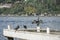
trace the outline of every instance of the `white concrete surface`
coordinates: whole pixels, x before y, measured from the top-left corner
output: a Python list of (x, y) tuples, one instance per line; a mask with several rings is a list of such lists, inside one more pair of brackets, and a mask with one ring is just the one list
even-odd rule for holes
[(17, 38), (20, 38), (30, 40), (60, 40), (60, 35), (55, 35), (43, 33), (32, 32), (22, 31), (16, 31), (15, 33), (15, 30), (12, 30), (4, 29), (3, 34), (5, 36)]

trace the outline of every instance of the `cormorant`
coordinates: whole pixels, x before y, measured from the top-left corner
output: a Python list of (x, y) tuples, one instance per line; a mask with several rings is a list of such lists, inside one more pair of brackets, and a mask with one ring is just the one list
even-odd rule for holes
[(15, 28), (16, 32), (19, 28), (19, 25)]
[(26, 25), (22, 26), (25, 28), (23, 29), (27, 29), (27, 26)]

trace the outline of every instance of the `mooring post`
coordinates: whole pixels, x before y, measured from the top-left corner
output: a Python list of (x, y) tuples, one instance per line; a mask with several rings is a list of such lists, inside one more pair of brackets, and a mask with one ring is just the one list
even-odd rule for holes
[(40, 27), (37, 27), (37, 32), (40, 32)]
[(48, 26), (46, 32), (47, 30), (47, 34), (51, 33), (50, 32), (50, 28)]
[(10, 24), (9, 26), (8, 24), (8, 30), (12, 29), (11, 28)]

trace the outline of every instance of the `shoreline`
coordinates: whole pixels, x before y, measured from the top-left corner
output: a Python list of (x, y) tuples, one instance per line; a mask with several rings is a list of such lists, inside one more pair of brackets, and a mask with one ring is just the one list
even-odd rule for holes
[(1, 14), (0, 17), (60, 17), (60, 16), (21, 16), (17, 15), (19, 16), (13, 15), (14, 16), (9, 15), (11, 16), (6, 15), (2, 16)]
[[(6, 16), (11, 17), (18, 17), (21, 15), (0, 15), (0, 17), (8, 17)], [(41, 16), (39, 15), (41, 17), (60, 17), (60, 16)], [(20, 16), (22, 17), (38, 17), (38, 14), (37, 16)]]

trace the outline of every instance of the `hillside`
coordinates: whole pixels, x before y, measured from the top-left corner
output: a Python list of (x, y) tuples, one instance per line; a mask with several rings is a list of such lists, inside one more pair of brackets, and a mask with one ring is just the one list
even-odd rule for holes
[[(55, 3), (54, 1), (56, 0), (52, 1), (54, 0), (0, 0), (0, 15), (17, 15), (21, 16), (22, 15), (26, 15), (31, 16), (44, 14), (45, 16), (48, 15), (54, 15), (52, 16), (59, 14), (60, 14), (60, 3), (58, 2)], [(56, 4), (59, 3), (59, 5)]]

